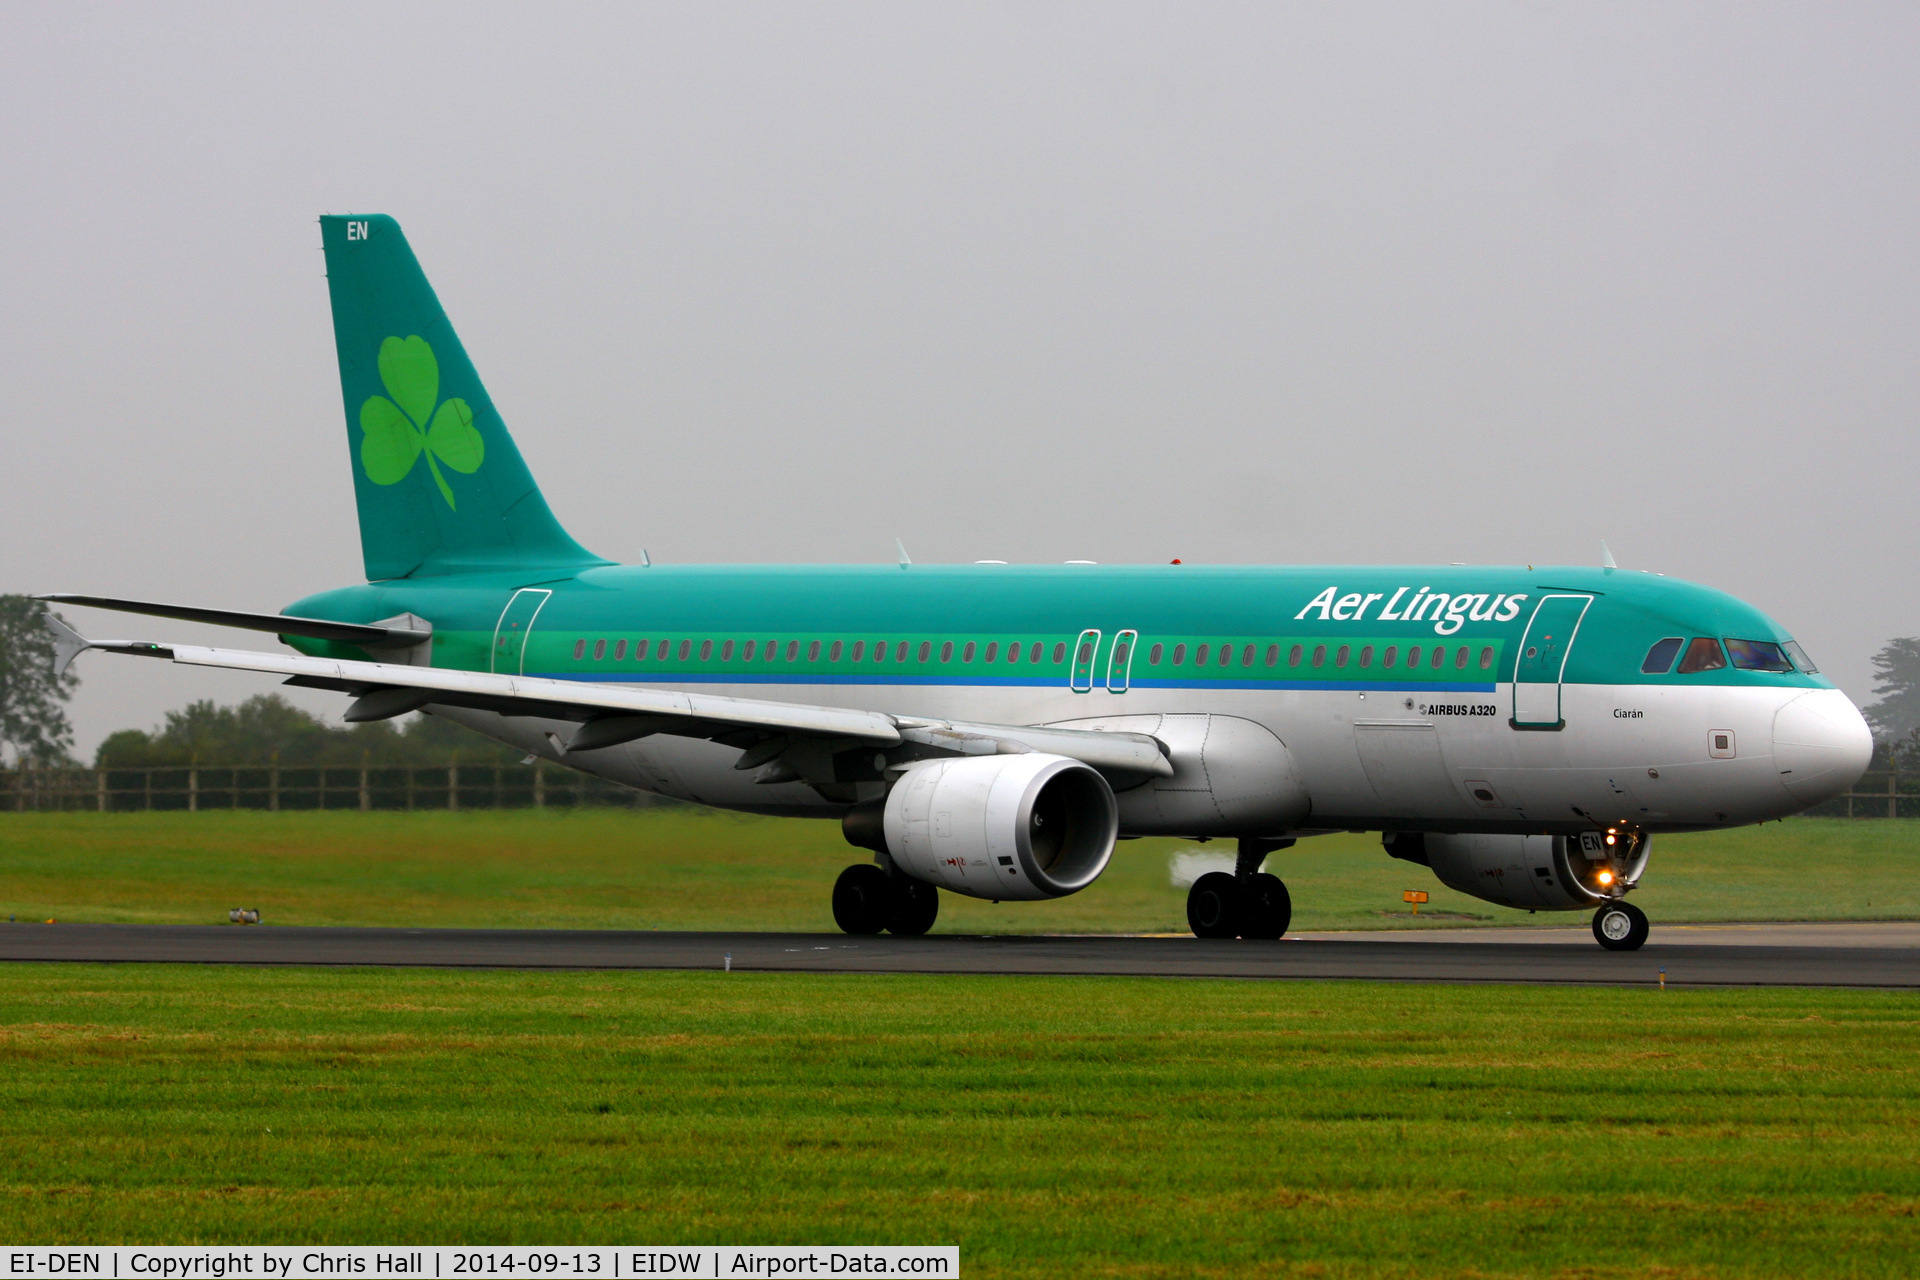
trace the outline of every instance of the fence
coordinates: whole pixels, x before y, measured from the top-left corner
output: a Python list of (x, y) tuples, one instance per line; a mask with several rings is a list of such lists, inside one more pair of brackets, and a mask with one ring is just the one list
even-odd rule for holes
[[(24, 811), (261, 810), (383, 810), (577, 807), (642, 807), (673, 802), (540, 761), (534, 765), (493, 764), (422, 767), (332, 766), (188, 766), (91, 770), (24, 768), (0, 771), (0, 810)], [(1866, 773), (1851, 791), (1808, 810), (1808, 816), (1855, 818), (1920, 818), (1920, 772), (1883, 768)]]
[(532, 766), (513, 764), (452, 764), (442, 767), (312, 766), (190, 766), (116, 769), (20, 769), (0, 771), (0, 809), (19, 811), (198, 811), (243, 809), (269, 811), (329, 809), (350, 810), (481, 809), (611, 806), (638, 807), (672, 802), (541, 761)]
[(1879, 769), (1865, 774), (1848, 793), (1825, 802), (1807, 811), (1808, 816), (1855, 818), (1920, 818), (1920, 774), (1893, 769)]

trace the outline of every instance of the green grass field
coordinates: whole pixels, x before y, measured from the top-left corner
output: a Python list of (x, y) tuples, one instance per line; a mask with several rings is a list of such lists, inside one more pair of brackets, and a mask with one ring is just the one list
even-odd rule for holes
[(606, 974), (17, 965), (0, 968), (0, 1082), (7, 1159), (0, 1167), (0, 1235), (11, 1241), (959, 1243), (967, 1275), (1907, 1276), (1920, 1248), (1920, 995), (1847, 991), (1610, 989), (1104, 979), (648, 973)]
[[(259, 907), (267, 924), (569, 927), (668, 929), (832, 930), (828, 893), (840, 868), (868, 856), (844, 844), (836, 823), (751, 818), (682, 808), (652, 810), (92, 814), (0, 814), (0, 912), (26, 920), (216, 923), (234, 906)], [(1920, 821), (1797, 819), (1721, 833), (1658, 837), (1649, 871), (1634, 899), (1657, 921), (1920, 918)], [(1374, 836), (1337, 835), (1311, 839), (1269, 860), (1293, 891), (1296, 930), (1580, 923), (1582, 915), (1509, 911), (1444, 889), (1425, 869), (1389, 859)], [(940, 932), (1184, 932), (1184, 888), (1174, 885), (1169, 861), (1184, 853), (1230, 857), (1230, 846), (1142, 840), (1123, 842), (1109, 871), (1087, 891), (1056, 902), (994, 905), (943, 893)], [(1433, 898), (1417, 921), (1400, 900), (1403, 889), (1426, 889)]]

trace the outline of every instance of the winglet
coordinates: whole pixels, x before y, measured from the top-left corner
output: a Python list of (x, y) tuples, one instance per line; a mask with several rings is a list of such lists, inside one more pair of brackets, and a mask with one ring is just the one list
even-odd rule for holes
[(1602, 567), (1610, 570), (1619, 568), (1605, 540), (1600, 542)]
[(896, 547), (898, 552), (899, 566), (903, 569), (910, 567), (912, 563), (905, 548), (902, 540), (896, 537)]
[(71, 628), (52, 610), (48, 608), (43, 615), (46, 626), (53, 636), (56, 675), (63, 675), (78, 655), (94, 646)]

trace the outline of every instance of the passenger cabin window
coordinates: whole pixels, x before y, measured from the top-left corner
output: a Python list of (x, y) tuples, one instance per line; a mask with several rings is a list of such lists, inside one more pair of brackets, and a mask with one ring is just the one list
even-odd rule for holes
[(840, 661), (844, 649), (843, 642), (837, 640), (832, 643), (829, 652), (829, 662), (835, 662)]
[(971, 663), (974, 659), (976, 651), (976, 644), (973, 642), (967, 642), (964, 646), (962, 653), (962, 661), (965, 663)]
[(646, 639), (635, 640), (634, 653), (635, 660), (644, 660), (647, 656), (650, 642)]
[(793, 662), (797, 660), (799, 649), (799, 642), (796, 640), (789, 640), (786, 650), (786, 661)]
[(616, 661), (623, 660), (625, 657), (627, 646), (627, 640), (621, 639), (616, 642), (613, 656)]
[(1187, 651), (1186, 647), (1183, 643), (1175, 645), (1172, 655), (1172, 663), (1177, 666), (1183, 664), (1186, 656)]
[(699, 653), (699, 659), (703, 662), (710, 660), (713, 649), (713, 642), (709, 639), (702, 642)]
[(663, 661), (669, 660), (671, 648), (671, 643), (669, 638), (660, 638), (656, 644), (656, 648), (658, 660)]
[[(909, 642), (904, 640), (896, 643), (895, 655), (894, 660), (897, 662), (906, 662), (909, 650)], [(922, 661), (925, 655), (923, 653)]]
[(1359, 656), (1359, 666), (1363, 668), (1367, 668), (1371, 666), (1373, 661), (1374, 651), (1372, 645), (1362, 646)]
[(1411, 670), (1420, 667), (1423, 652), (1420, 646), (1410, 646), (1406, 655), (1406, 667)]
[(1268, 667), (1273, 667), (1277, 665), (1280, 649), (1278, 645), (1274, 644), (1267, 647), (1265, 654), (1265, 665)]
[(1022, 645), (1018, 641), (1008, 642), (1006, 649), (1006, 662), (1011, 663), (1019, 663)]
[(1255, 655), (1255, 646), (1248, 644), (1243, 647), (1241, 658), (1241, 665), (1246, 666), (1253, 666)]
[(724, 662), (732, 660), (736, 643), (732, 640), (728, 640), (723, 643), (721, 653), (721, 660)]
[(1793, 665), (1780, 645), (1774, 642), (1726, 638), (1725, 644), (1735, 669), (1783, 673), (1793, 671)]
[(1336, 652), (1335, 661), (1335, 667), (1343, 668), (1347, 665), (1350, 655), (1350, 646), (1346, 645), (1341, 645)]
[(1196, 666), (1203, 666), (1207, 664), (1210, 653), (1210, 644), (1201, 644), (1194, 650), (1194, 658)]
[(1057, 665), (1064, 661), (1066, 650), (1066, 646), (1065, 642), (1056, 642), (1053, 650), (1052, 659), (1054, 664)]
[(928, 661), (931, 653), (931, 641), (923, 641), (919, 646), (917, 658), (919, 662), (924, 663)]
[(1304, 651), (1303, 645), (1296, 644), (1291, 647), (1289, 658), (1289, 666), (1294, 667), (1298, 667), (1301, 663)]
[(1149, 665), (1159, 666), (1164, 653), (1164, 644), (1156, 643), (1151, 647), (1149, 655)]
[(581, 638), (575, 643), (573, 654), (574, 660), (578, 661), (584, 658), (587, 643), (585, 639)]
[(1479, 667), (1483, 670), (1491, 669), (1494, 661), (1495, 651), (1490, 645), (1482, 648), (1479, 658)]
[(1384, 652), (1382, 659), (1382, 664), (1384, 668), (1391, 668), (1395, 666), (1398, 654), (1397, 646), (1388, 646)]
[(1672, 669), (1675, 658), (1685, 641), (1679, 637), (1668, 637), (1656, 641), (1649, 650), (1642, 664), (1642, 672), (1649, 674), (1666, 674)]
[(607, 642), (603, 637), (595, 641), (593, 652), (593, 657), (595, 661), (599, 661), (605, 658), (607, 650)]
[(750, 639), (745, 642), (742, 654), (742, 660), (748, 662), (754, 660), (756, 653), (757, 640)]
[(1677, 668), (1680, 674), (1689, 674), (1726, 668), (1727, 662), (1718, 641), (1710, 637), (1696, 637), (1689, 644)]
[(683, 639), (680, 644), (678, 650), (678, 657), (680, 661), (685, 661), (690, 657), (692, 643), (690, 639)]
[(1030, 647), (1028, 658), (1029, 662), (1036, 663), (1042, 661), (1043, 650), (1043, 646), (1042, 642), (1033, 642)]
[(1312, 659), (1312, 666), (1316, 668), (1323, 666), (1326, 656), (1326, 645), (1319, 645), (1314, 648)]
[(1811, 674), (1818, 672), (1818, 668), (1814, 665), (1802, 647), (1796, 641), (1791, 640), (1784, 642), (1783, 647), (1797, 668), (1802, 672)]
[(952, 642), (944, 642), (940, 652), (940, 663), (948, 663), (952, 660), (954, 646)]
[(1455, 668), (1463, 670), (1468, 666), (1470, 655), (1470, 647), (1465, 645), (1458, 647), (1455, 658)]
[(986, 663), (991, 663), (997, 660), (998, 652), (998, 642), (989, 642), (982, 656), (982, 660)]

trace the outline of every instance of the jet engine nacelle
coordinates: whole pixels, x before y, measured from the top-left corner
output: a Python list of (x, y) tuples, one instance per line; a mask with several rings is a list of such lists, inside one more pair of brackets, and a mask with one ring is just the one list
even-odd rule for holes
[(1118, 832), (1118, 809), (1111, 788), (1096, 770), (1077, 760), (1041, 753), (939, 759), (912, 767), (890, 791), (883, 812), (885, 850), (904, 874), (958, 893), (990, 900), (1035, 900), (1061, 897), (1082, 890), (1102, 873), (1112, 856)]
[(1428, 866), (1442, 883), (1453, 889), (1499, 905), (1529, 910), (1586, 910), (1633, 887), (1644, 870), (1650, 851), (1650, 837), (1644, 833), (1593, 831), (1574, 836), (1487, 834), (1388, 833), (1382, 840), (1391, 856)]

